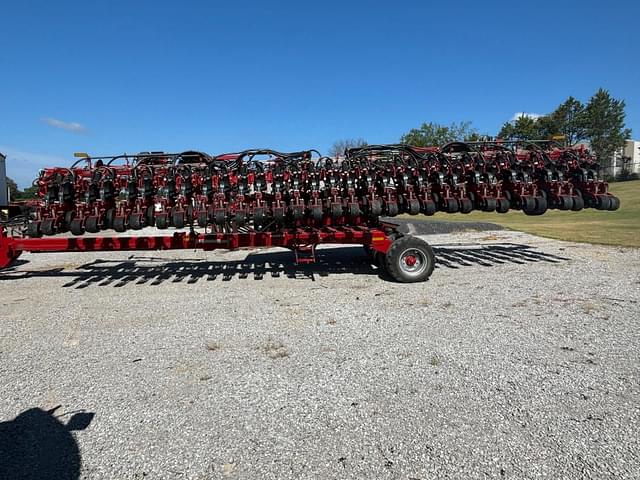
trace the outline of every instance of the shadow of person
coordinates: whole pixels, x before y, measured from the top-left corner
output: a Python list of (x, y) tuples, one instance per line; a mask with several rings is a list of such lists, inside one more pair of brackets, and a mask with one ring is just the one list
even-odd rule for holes
[(47, 411), (37, 408), (26, 410), (11, 421), (0, 422), (0, 479), (14, 480), (29, 479), (47, 479), (74, 480), (79, 478), (81, 462), (81, 457), (76, 441), (70, 431), (87, 429), (95, 414), (88, 412), (75, 413), (65, 426), (54, 413), (59, 407)]

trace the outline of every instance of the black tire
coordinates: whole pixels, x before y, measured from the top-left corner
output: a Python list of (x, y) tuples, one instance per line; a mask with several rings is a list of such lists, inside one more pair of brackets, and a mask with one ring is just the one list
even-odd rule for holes
[(570, 210), (573, 208), (574, 200), (573, 202), (573, 197), (568, 195), (561, 195), (559, 199), (559, 203), (558, 208), (561, 210)]
[(375, 199), (371, 201), (370, 206), (370, 215), (374, 217), (377, 217), (381, 215), (383, 210), (382, 203), (380, 199)]
[(416, 215), (420, 213), (420, 202), (416, 199), (411, 199), (408, 203), (408, 213), (411, 215)]
[(122, 232), (126, 231), (126, 226), (125, 217), (123, 216), (116, 216), (113, 221), (113, 229), (117, 232)]
[(144, 227), (143, 222), (143, 218), (141, 214), (131, 214), (129, 218), (129, 225), (131, 229), (135, 230), (139, 230)]
[(608, 210), (610, 203), (609, 197), (605, 195), (599, 195), (596, 197), (595, 208), (598, 210)]
[(580, 196), (573, 196), (573, 204), (571, 210), (575, 211), (579, 211), (583, 209), (584, 209), (584, 201), (582, 197)]
[(354, 219), (360, 215), (360, 211), (359, 207), (357, 203), (350, 203), (348, 207), (348, 211), (349, 215), (352, 219)]
[(41, 222), (40, 229), (42, 234), (48, 236), (53, 235), (56, 233), (56, 229), (55, 224), (53, 219), (47, 218)]
[(316, 222), (320, 222), (322, 221), (323, 217), (322, 207), (318, 206), (314, 206), (311, 210), (312, 216), (314, 221)]
[(166, 213), (162, 213), (155, 216), (155, 224), (158, 229), (164, 229), (168, 228), (168, 218)]
[(237, 211), (236, 212), (234, 218), (236, 225), (236, 226), (241, 227), (245, 225), (246, 221), (246, 216), (245, 211), (241, 210)]
[(70, 226), (72, 222), (75, 217), (75, 212), (73, 210), (65, 212), (64, 217), (63, 228), (66, 230), (70, 229)]
[(486, 197), (484, 203), (482, 210), (486, 212), (492, 212), (496, 210), (497, 206), (497, 200), (498, 199)]
[(535, 198), (531, 196), (523, 196), (520, 200), (520, 204), (521, 208), (525, 213), (530, 215), (534, 213), (536, 208), (536, 205)]
[(85, 223), (85, 227), (86, 231), (91, 233), (95, 233), (99, 232), (99, 220), (97, 216), (90, 216), (86, 218)]
[(508, 199), (504, 198), (500, 198), (498, 199), (497, 200), (497, 205), (496, 210), (497, 212), (502, 214), (507, 213), (510, 209), (510, 202)]
[(155, 225), (155, 209), (154, 205), (151, 205), (146, 208), (145, 215), (145, 217), (146, 225), (152, 227)]
[(42, 223), (35, 221), (37, 222), (32, 222), (27, 225), (27, 229), (26, 233), (28, 237), (34, 238), (38, 238), (42, 236), (42, 232), (40, 227)]
[(342, 206), (339, 204), (334, 204), (336, 203), (332, 204), (331, 205), (331, 217), (335, 220), (339, 219), (342, 215)]
[(446, 202), (446, 206), (445, 211), (448, 213), (454, 213), (458, 212), (459, 208), (459, 204), (457, 200), (454, 198), (449, 198)]
[(69, 225), (69, 229), (73, 235), (79, 236), (84, 234), (85, 230), (81, 219), (73, 219)]
[(620, 199), (617, 197), (612, 195), (612, 196), (609, 197), (610, 203), (608, 210), (614, 211), (620, 208)]
[(105, 211), (104, 223), (104, 229), (113, 229), (113, 224), (115, 217), (115, 210), (113, 209), (109, 209)]
[(174, 227), (177, 228), (184, 228), (185, 224), (185, 212), (183, 211), (174, 209), (172, 213), (172, 222)]
[(465, 214), (466, 214), (470, 213), (473, 209), (473, 203), (470, 199), (466, 198), (462, 198), (461, 200), (460, 198), (460, 213)]
[(208, 222), (208, 216), (206, 212), (207, 211), (201, 211), (198, 213), (197, 220), (198, 226), (205, 228), (207, 226)]
[(422, 204), (422, 212), (424, 215), (431, 216), (435, 214), (437, 210), (437, 206), (435, 202), (432, 200), (428, 200)]
[(403, 236), (394, 241), (385, 256), (385, 264), (387, 273), (395, 280), (402, 283), (408, 283), (421, 282), (427, 280), (432, 273), (435, 266), (435, 257), (431, 248), (426, 242), (418, 238), (411, 236)]

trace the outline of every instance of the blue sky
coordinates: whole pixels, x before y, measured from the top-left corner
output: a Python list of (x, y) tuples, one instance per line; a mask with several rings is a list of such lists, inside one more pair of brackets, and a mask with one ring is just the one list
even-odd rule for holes
[(493, 134), (517, 112), (547, 113), (570, 94), (585, 101), (601, 86), (627, 102), (627, 123), (636, 138), (640, 137), (640, 1), (441, 2), (363, 2), (216, 1), (3, 2), (0, 48), (0, 150), (8, 155), (8, 173), (24, 188), (45, 164), (68, 164), (74, 151), (104, 154), (150, 150), (180, 151), (194, 148), (216, 153), (254, 147), (290, 150), (315, 147), (325, 152), (337, 138), (360, 137), (375, 143), (396, 142), (401, 134), (425, 121), (446, 122), (469, 120), (483, 133)]

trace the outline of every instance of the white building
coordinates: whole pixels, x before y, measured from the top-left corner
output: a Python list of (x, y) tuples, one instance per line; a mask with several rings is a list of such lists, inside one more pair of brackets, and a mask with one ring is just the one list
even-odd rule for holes
[(615, 152), (614, 156), (611, 163), (611, 167), (607, 168), (606, 175), (616, 176), (626, 171), (627, 174), (635, 174), (640, 175), (640, 141), (631, 140), (627, 140), (624, 147)]

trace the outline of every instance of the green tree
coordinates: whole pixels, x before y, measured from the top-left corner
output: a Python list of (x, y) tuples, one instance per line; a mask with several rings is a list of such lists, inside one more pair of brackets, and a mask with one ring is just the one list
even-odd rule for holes
[(38, 194), (39, 188), (38, 186), (31, 186), (20, 192), (16, 195), (15, 200), (26, 200), (30, 199), (37, 198)]
[(366, 140), (359, 138), (355, 139), (351, 138), (352, 139), (343, 139), (335, 141), (332, 145), (329, 150), (329, 156), (336, 157), (344, 155), (345, 150), (350, 148), (354, 148), (364, 146), (368, 144)]
[(462, 141), (479, 137), (477, 130), (471, 127), (471, 122), (462, 122), (458, 123), (454, 122), (451, 125), (447, 126), (432, 122), (424, 123), (417, 129), (412, 129), (407, 133), (401, 136), (400, 143), (418, 147), (433, 146), (440, 146), (449, 142), (456, 141)]
[(544, 138), (550, 138), (555, 135), (563, 135), (568, 146), (574, 145), (587, 138), (585, 107), (580, 101), (569, 95), (567, 100), (560, 105), (549, 115), (538, 119), (541, 121), (548, 117), (548, 126), (546, 129)]
[(607, 90), (600, 88), (591, 98), (584, 109), (584, 120), (585, 136), (590, 140), (591, 148), (596, 154), (601, 164), (606, 167), (610, 165), (615, 151), (623, 147), (626, 141), (631, 136), (631, 130), (625, 127), (625, 100), (617, 100), (612, 97)]
[(526, 115), (518, 116), (515, 121), (505, 123), (499, 132), (498, 137), (505, 140), (532, 140), (540, 138), (541, 130), (537, 119)]

